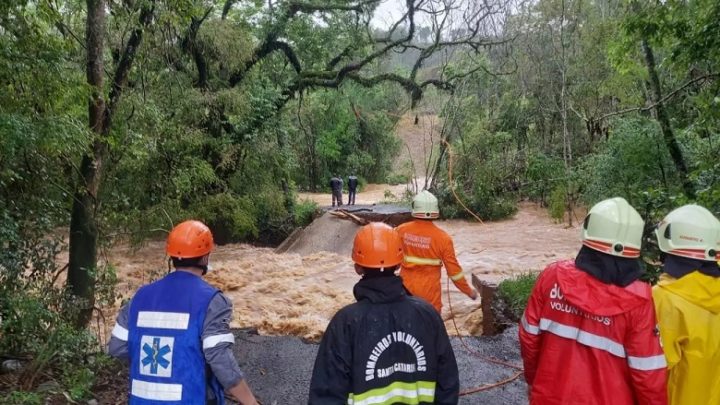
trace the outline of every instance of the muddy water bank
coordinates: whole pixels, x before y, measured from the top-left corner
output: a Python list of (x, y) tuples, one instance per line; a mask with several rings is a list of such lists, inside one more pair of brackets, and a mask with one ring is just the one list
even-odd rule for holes
[[(236, 342), (234, 350), (248, 381), (259, 400), (264, 404), (277, 404), (306, 403), (313, 366), (318, 347), (316, 344), (308, 344), (294, 337), (261, 336), (245, 331), (236, 331)], [(452, 337), (451, 341), (458, 364), (461, 391), (495, 383), (514, 375), (515, 371), (506, 367), (486, 362), (470, 354), (458, 338)], [(521, 363), (517, 338), (517, 328), (512, 328), (501, 335), (487, 338), (465, 338), (465, 343), (473, 350), (515, 364)], [(459, 404), (526, 404), (526, 385), (521, 377), (510, 383), (487, 391), (460, 397)]]

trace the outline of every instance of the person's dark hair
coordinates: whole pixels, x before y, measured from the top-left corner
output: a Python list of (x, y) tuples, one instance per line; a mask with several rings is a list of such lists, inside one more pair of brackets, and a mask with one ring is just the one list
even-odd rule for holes
[(200, 264), (202, 257), (187, 258), (183, 258), (171, 257), (171, 260), (174, 268), (191, 267), (201, 269), (205, 271), (208, 267)]
[(369, 278), (380, 277), (393, 276), (400, 266), (396, 264), (396, 266), (386, 268), (382, 271), (376, 268), (369, 268), (360, 266), (364, 271), (364, 277)]

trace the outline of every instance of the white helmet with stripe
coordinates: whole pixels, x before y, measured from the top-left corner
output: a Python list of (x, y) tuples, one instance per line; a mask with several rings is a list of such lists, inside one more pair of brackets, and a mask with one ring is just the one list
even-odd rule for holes
[(435, 219), (439, 218), (439, 211), (438, 200), (433, 194), (426, 190), (423, 190), (413, 198), (412, 209), (412, 216), (416, 218), (427, 219)]
[(720, 221), (708, 210), (701, 206), (692, 204), (683, 206), (672, 211), (662, 220), (655, 231), (659, 247), (663, 252), (674, 255), (707, 261), (713, 261), (720, 260)]
[(624, 198), (616, 197), (599, 202), (593, 206), (584, 220), (581, 234), (583, 246), (611, 255), (629, 258), (636, 258), (640, 256), (640, 248), (644, 225), (644, 221), (635, 209)]

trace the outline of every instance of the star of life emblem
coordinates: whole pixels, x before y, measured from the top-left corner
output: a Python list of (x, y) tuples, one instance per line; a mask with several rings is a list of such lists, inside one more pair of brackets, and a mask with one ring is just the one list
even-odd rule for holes
[(160, 337), (143, 335), (141, 339), (140, 346), (140, 374), (145, 375), (159, 377), (171, 377), (172, 373), (172, 362), (174, 339), (173, 337)]

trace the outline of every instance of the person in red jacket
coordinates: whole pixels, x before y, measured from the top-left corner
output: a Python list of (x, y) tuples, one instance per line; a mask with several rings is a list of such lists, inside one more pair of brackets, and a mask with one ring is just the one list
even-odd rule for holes
[(644, 223), (637, 211), (621, 198), (613, 198), (601, 202), (592, 207), (583, 224), (582, 235), (582, 247), (575, 260), (563, 261), (551, 264), (540, 274), (520, 323), (519, 337), (531, 404), (614, 404), (667, 404), (667, 381), (666, 362), (660, 342), (650, 285), (638, 280), (643, 272), (639, 257)]

